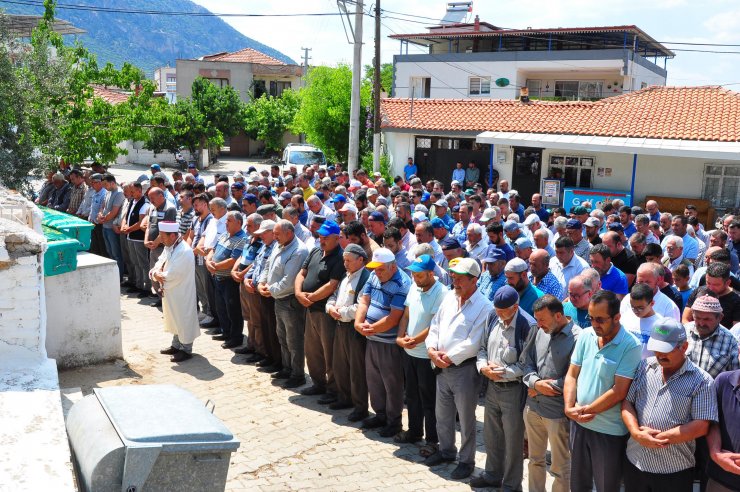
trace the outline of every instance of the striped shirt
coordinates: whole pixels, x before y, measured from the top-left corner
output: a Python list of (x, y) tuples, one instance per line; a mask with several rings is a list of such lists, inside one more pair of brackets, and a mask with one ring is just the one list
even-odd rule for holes
[(179, 225), (179, 234), (184, 235), (191, 229), (195, 214), (194, 209), (192, 208), (186, 212), (178, 211), (179, 219), (178, 217)]
[(246, 275), (247, 278), (251, 278), (255, 284), (257, 284), (262, 273), (267, 266), (271, 254), (277, 242), (273, 240), (270, 244), (263, 244), (260, 249), (254, 261), (254, 266)]
[[(370, 304), (366, 316), (367, 323), (374, 323), (387, 316), (394, 310), (405, 311), (405, 305), (406, 297), (411, 286), (411, 281), (407, 274), (399, 270), (386, 282), (382, 284), (374, 272), (368, 280), (364, 287), (362, 294), (370, 296)], [(384, 343), (394, 343), (397, 336), (398, 327), (397, 325), (386, 331), (369, 336), (367, 340), (371, 340)]]
[[(232, 259), (239, 260), (246, 241), (246, 234), (240, 229), (236, 234), (231, 235), (227, 232), (223, 233), (219, 238), (214, 251), (213, 260), (215, 264), (231, 258)], [(215, 270), (215, 277), (220, 278), (228, 278), (231, 274), (231, 268), (220, 270)]]
[[(566, 297), (564, 287), (555, 275), (550, 270), (534, 285), (545, 294), (551, 294), (561, 301)], [(534, 282), (534, 278), (530, 272), (529, 277), (533, 284)]]
[[(697, 420), (718, 421), (718, 413), (717, 400), (711, 376), (687, 359), (679, 370), (664, 382), (662, 368), (655, 357), (651, 357), (641, 362), (626, 398), (635, 408), (639, 425), (663, 431)], [(669, 445), (663, 448), (645, 448), (630, 437), (627, 446), (627, 457), (633, 465), (643, 472), (659, 474), (670, 474), (694, 467), (695, 440)]]
[(703, 339), (697, 333), (694, 322), (686, 324), (688, 335), (688, 348), (686, 355), (696, 365), (707, 372), (714, 378), (722, 372), (740, 369), (740, 361), (738, 361), (738, 343), (734, 336), (724, 327), (720, 325), (711, 335)]

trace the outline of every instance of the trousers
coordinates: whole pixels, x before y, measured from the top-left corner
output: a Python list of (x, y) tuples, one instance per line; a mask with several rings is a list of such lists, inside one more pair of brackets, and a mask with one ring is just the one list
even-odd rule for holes
[(135, 260), (133, 257), (133, 251), (125, 234), (119, 234), (119, 240), (125, 271), (128, 276), (128, 283), (135, 285), (137, 285)]
[(106, 250), (107, 250), (111, 258), (117, 263), (119, 274), (119, 281), (122, 280), (124, 269), (123, 255), (121, 249), (119, 234), (115, 232), (112, 228), (103, 228), (103, 236)]
[(215, 307), (215, 289), (213, 277), (207, 269), (205, 265), (198, 265), (197, 262), (195, 268), (196, 296), (199, 303), (200, 301), (201, 309), (205, 314), (218, 320), (218, 316)]
[(528, 441), (529, 460), (528, 469), (528, 489), (532, 492), (546, 492), (546, 453), (548, 440), (550, 444), (552, 461), (550, 472), (555, 478), (551, 492), (568, 492), (570, 485), (570, 454), (569, 447), (570, 421), (565, 417), (558, 419), (552, 419), (544, 418), (527, 406), (525, 410), (525, 424)]
[(388, 426), (402, 426), (403, 397), (403, 373), (400, 349), (395, 343), (385, 343), (367, 339), (365, 362), (367, 383), (371, 405), (377, 416), (385, 419)]
[(288, 297), (275, 300), (276, 329), (281, 351), (281, 357), (283, 368), (289, 370), (292, 378), (305, 378), (304, 332), (305, 322), (305, 310), (292, 293)]
[(437, 432), (439, 440), (439, 450), (446, 459), (455, 459), (457, 452), (455, 441), (456, 414), (459, 415), (459, 420), (461, 432), (461, 446), (459, 456), (459, 463), (474, 465), (475, 459), (476, 437), (476, 423), (475, 410), (477, 405), (479, 385), (479, 377), (475, 364), (466, 364), (459, 366), (451, 366), (442, 370), (437, 374), (436, 383), (436, 401), (435, 410), (437, 422)]
[(576, 492), (591, 492), (594, 486), (598, 492), (619, 492), (622, 478), (622, 468), (626, 449), (626, 445), (629, 435), (617, 436), (597, 432), (586, 428), (572, 421), (570, 427), (571, 475), (571, 491)]
[(428, 443), (438, 443), (435, 407), (436, 403), (436, 376), (429, 359), (411, 356), (403, 349), (402, 357), (405, 380), (405, 395), (408, 414), (408, 424), (409, 434), (415, 437), (425, 436)]
[(136, 287), (141, 290), (146, 291), (151, 291), (151, 282), (148, 275), (149, 269), (149, 250), (144, 245), (143, 241), (132, 240), (128, 240), (130, 250), (131, 250), (134, 261), (136, 272)]
[(640, 470), (631, 463), (626, 457), (624, 460), (624, 480), (625, 492), (692, 492), (693, 486), (694, 468), (692, 467), (678, 472), (666, 474), (659, 474), (644, 472)]
[(355, 411), (366, 412), (368, 408), (368, 392), (366, 376), (365, 357), (367, 339), (355, 331), (353, 322), (337, 322), (335, 332), (333, 352), (333, 367), (337, 392), (338, 400), (342, 402), (352, 402)]
[(333, 369), (333, 351), (336, 323), (325, 311), (313, 311), (306, 309), (306, 315), (304, 345), (305, 354), (308, 371), (314, 385), (327, 390), (330, 393), (336, 393), (335, 375)]
[(265, 356), (276, 364), (281, 366), (281, 349), (279, 340), (277, 334), (276, 327), (275, 300), (271, 297), (264, 297), (257, 294), (259, 303), (258, 308), (262, 314), (260, 326), (262, 327), (263, 339), (265, 347)]
[(239, 293), (239, 284), (230, 277), (215, 277), (216, 303), (216, 309), (219, 314), (219, 318), (223, 335), (227, 341), (243, 342), (243, 335), (244, 321), (242, 316)]
[(523, 393), (527, 390), (525, 386), (519, 382), (505, 383), (500, 383), (489, 381), (486, 392), (484, 420), (484, 439), (486, 451), (486, 461), (485, 470), (486, 478), (490, 481), (502, 481), (503, 486), (513, 491), (522, 491), (523, 469), (523, 460), (524, 422), (522, 410)]

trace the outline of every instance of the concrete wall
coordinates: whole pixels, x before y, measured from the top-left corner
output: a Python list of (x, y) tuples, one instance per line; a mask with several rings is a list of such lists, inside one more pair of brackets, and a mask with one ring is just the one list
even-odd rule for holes
[(120, 293), (116, 263), (112, 260), (81, 251), (78, 255), (78, 270), (46, 278), (46, 300), (47, 324), (46, 349), (50, 357), (55, 358), (60, 367), (66, 368), (92, 364), (122, 357)]
[[(177, 73), (177, 98), (191, 97), (192, 93), (192, 85), (195, 79), (199, 76), (218, 78), (225, 78), (229, 80), (229, 85), (235, 89), (243, 101), (247, 102), (253, 78), (251, 64), (247, 63), (217, 62), (206, 62), (195, 60), (182, 60), (178, 59), (176, 63)], [(201, 70), (207, 70), (202, 74)]]
[[(127, 154), (118, 156), (116, 160), (116, 164), (143, 164), (150, 165), (154, 163), (164, 164), (170, 166), (175, 166), (175, 155), (167, 151), (161, 153), (157, 153), (143, 148), (143, 142), (127, 140), (119, 144), (120, 148), (126, 149)], [(185, 149), (181, 152), (186, 162), (192, 159), (189, 151)]]

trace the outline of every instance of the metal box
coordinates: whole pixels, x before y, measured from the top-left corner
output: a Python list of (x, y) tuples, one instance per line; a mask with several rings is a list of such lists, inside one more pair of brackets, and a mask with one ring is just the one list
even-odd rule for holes
[(44, 254), (44, 276), (50, 276), (57, 275), (76, 270), (77, 266), (77, 255), (79, 243), (76, 239), (72, 239), (60, 232), (46, 226), (42, 226), (43, 233), (47, 240), (47, 249)]
[(39, 207), (44, 215), (42, 225), (55, 229), (72, 239), (79, 240), (78, 251), (85, 251), (89, 250), (91, 241), (91, 235), (94, 228), (93, 224), (70, 214), (45, 207)]
[(89, 492), (196, 491), (224, 491), (231, 453), (240, 446), (231, 432), (189, 392), (174, 385), (149, 385), (145, 386), (124, 386), (98, 389), (72, 406), (66, 422), (70, 445), (78, 473), (78, 483), (81, 489)]

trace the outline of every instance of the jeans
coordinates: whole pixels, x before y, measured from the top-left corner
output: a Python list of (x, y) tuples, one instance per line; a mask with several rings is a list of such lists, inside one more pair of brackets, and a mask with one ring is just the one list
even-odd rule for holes
[(103, 228), (103, 235), (105, 246), (111, 257), (117, 263), (119, 272), (119, 281), (121, 281), (123, 277), (124, 268), (123, 255), (121, 249), (119, 234), (115, 232), (112, 228)]
[(216, 299), (216, 308), (218, 312), (223, 334), (227, 342), (243, 342), (243, 335), (244, 321), (242, 316), (239, 291), (239, 284), (229, 277), (216, 277), (215, 281)]
[(410, 355), (404, 350), (402, 356), (405, 379), (405, 394), (408, 413), (408, 423), (409, 433), (415, 437), (426, 437), (426, 443), (438, 443), (435, 407), (436, 401), (436, 378), (429, 359), (415, 357)]

